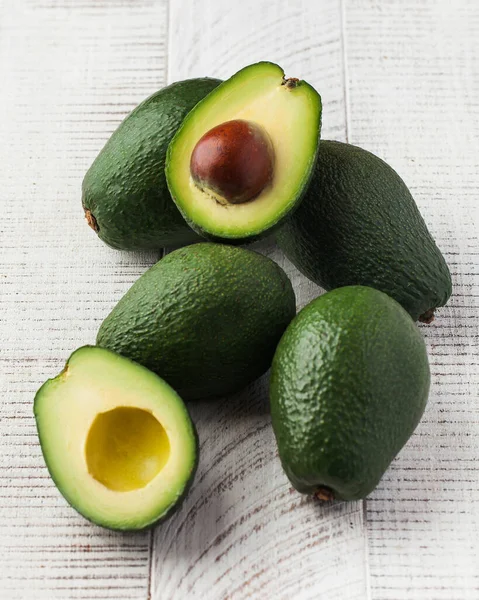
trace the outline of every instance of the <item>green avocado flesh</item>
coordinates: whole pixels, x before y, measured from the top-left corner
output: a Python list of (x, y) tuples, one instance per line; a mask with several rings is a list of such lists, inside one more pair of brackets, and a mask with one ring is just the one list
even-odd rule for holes
[(392, 168), (379, 158), (360, 148), (339, 142), (321, 141), (315, 173), (308, 191), (298, 209), (286, 222), (277, 235), (278, 243), (292, 263), (311, 280), (328, 290), (347, 285), (363, 285), (373, 287), (390, 295), (406, 309), (414, 320), (431, 321), (436, 308), (445, 305), (451, 294), (451, 278), (446, 262), (430, 234), (414, 200), (404, 182)]
[[(321, 123), (321, 100), (319, 95), (307, 82), (294, 79), (285, 79), (283, 70), (277, 65), (269, 62), (261, 62), (244, 68), (213, 91), (189, 113), (168, 148), (166, 171), (167, 182), (172, 196), (185, 219), (199, 234), (210, 239), (233, 243), (260, 237), (279, 224), (299, 203), (311, 177), (316, 159)], [(271, 180), (257, 196), (247, 202), (231, 203), (197, 184), (191, 174), (190, 163), (196, 144), (208, 132), (219, 125), (238, 119), (251, 124), (254, 128), (263, 131), (271, 144), (273, 156), (273, 174)]]
[(202, 243), (179, 249), (164, 257), (141, 277), (119, 302), (102, 324), (97, 337), (97, 344), (137, 361), (160, 375), (186, 399), (197, 399), (221, 396), (238, 391), (265, 372), (269, 368), (278, 341), (295, 314), (295, 296), (290, 282), (283, 270), (271, 259), (251, 251), (236, 247), (209, 243)]
[(120, 125), (110, 138), (86, 174), (82, 188), (82, 202), (88, 222), (102, 240), (113, 248), (128, 250), (155, 250), (168, 245), (181, 245), (198, 239), (182, 217), (171, 198), (166, 182), (164, 171), (167, 147), (188, 112), (221, 82), (216, 79), (203, 78), (177, 82), (157, 92), (140, 104)]
[(34, 410), (42, 452), (51, 477), (67, 501), (82, 515), (98, 525), (119, 530), (138, 530), (154, 524), (172, 514), (179, 505), (195, 473), (198, 453), (196, 432), (183, 402), (173, 389), (156, 375), (140, 365), (104, 349), (85, 345), (70, 356), (64, 369), (56, 378), (48, 380), (35, 395)]
[(349, 500), (364, 498), (375, 488), (386, 469), (416, 428), (426, 406), (430, 380), (430, 374), (425, 344), (419, 331), (405, 310), (395, 301), (383, 293), (369, 287), (351, 286), (336, 289), (314, 300), (300, 312), (287, 329), (277, 349), (271, 371), (270, 394), (272, 422), (283, 467), (293, 486), (302, 493), (312, 493), (323, 499), (330, 498)]

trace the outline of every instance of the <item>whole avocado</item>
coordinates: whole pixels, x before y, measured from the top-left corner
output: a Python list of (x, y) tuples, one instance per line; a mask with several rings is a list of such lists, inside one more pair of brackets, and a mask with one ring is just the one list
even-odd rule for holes
[(155, 93), (134, 109), (112, 135), (85, 175), (82, 187), (82, 203), (88, 223), (105, 243), (114, 248), (128, 250), (153, 250), (170, 245), (179, 245), (199, 239), (185, 222), (172, 199), (168, 190), (164, 171), (167, 148), (186, 115), (195, 105), (221, 83), (219, 79), (201, 78), (177, 82)]
[(185, 399), (198, 399), (221, 396), (238, 391), (265, 372), (269, 367), (279, 339), (295, 314), (295, 295), (291, 284), (285, 273), (274, 261), (260, 254), (237, 247), (208, 243), (202, 243), (179, 249), (167, 255), (140, 277), (103, 322), (97, 335), (97, 344), (127, 357), (147, 367), (161, 376)]
[(430, 234), (414, 200), (404, 182), (392, 168), (373, 154), (355, 146), (334, 141), (321, 141), (315, 174), (307, 194), (297, 210), (287, 221), (277, 235), (278, 243), (292, 263), (311, 280), (328, 290), (343, 286), (354, 285), (370, 286), (386, 293), (399, 302), (415, 320), (431, 322), (436, 308), (445, 305), (451, 294), (451, 276), (445, 260)]
[(388, 466), (416, 428), (426, 406), (430, 381), (430, 374), (425, 343), (418, 329), (405, 310), (395, 301), (385, 294), (369, 287), (351, 286), (337, 289), (317, 298), (302, 310), (292, 322), (281, 339), (274, 357), (271, 373), (270, 392), (272, 422), (282, 465), (293, 486), (300, 492), (315, 494), (320, 498), (352, 500), (366, 497), (376, 486)]

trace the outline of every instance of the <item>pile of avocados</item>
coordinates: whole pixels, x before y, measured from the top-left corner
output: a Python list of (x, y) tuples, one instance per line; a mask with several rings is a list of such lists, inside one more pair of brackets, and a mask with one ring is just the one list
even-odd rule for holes
[[(177, 247), (141, 276), (101, 324), (95, 346), (84, 346), (72, 353), (60, 375), (44, 383), (35, 396), (34, 411), (42, 451), (51, 477), (68, 502), (83, 516), (100, 525), (116, 530), (140, 530), (168, 517), (179, 507), (192, 482), (198, 462), (198, 436), (184, 401), (220, 398), (238, 392), (270, 369), (271, 418), (282, 467), (295, 489), (324, 501), (361, 499), (370, 494), (418, 424), (427, 403), (430, 375), (426, 346), (415, 321), (432, 322), (436, 308), (445, 305), (451, 294), (451, 274), (406, 185), (391, 167), (369, 152), (348, 144), (320, 139), (322, 105), (319, 94), (305, 81), (286, 77), (278, 65), (262, 61), (242, 69), (227, 81), (207, 78), (177, 82), (147, 98), (123, 121), (90, 167), (83, 181), (82, 202), (88, 224), (107, 245), (121, 250), (147, 250)], [(296, 314), (296, 298), (289, 277), (275, 261), (240, 245), (273, 234), (285, 255), (304, 275), (327, 290)]]

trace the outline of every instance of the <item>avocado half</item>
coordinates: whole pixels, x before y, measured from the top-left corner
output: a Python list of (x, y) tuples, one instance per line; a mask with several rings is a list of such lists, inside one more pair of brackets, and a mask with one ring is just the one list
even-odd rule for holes
[(183, 217), (196, 232), (209, 239), (234, 243), (261, 237), (278, 225), (297, 206), (306, 190), (314, 169), (318, 148), (321, 123), (321, 98), (314, 88), (304, 81), (293, 78), (286, 79), (282, 68), (270, 62), (261, 62), (244, 68), (215, 89), (191, 110), (168, 147), (165, 171), (169, 190)]
[(138, 530), (152, 525), (170, 515), (179, 505), (187, 490), (196, 470), (198, 452), (196, 431), (183, 402), (171, 387), (159, 377), (143, 367), (106, 349), (86, 346), (75, 351), (70, 357), (64, 369), (56, 378), (48, 380), (37, 392), (34, 403), (34, 411), (42, 452), (51, 477), (66, 500), (82, 515), (96, 524), (116, 530)]

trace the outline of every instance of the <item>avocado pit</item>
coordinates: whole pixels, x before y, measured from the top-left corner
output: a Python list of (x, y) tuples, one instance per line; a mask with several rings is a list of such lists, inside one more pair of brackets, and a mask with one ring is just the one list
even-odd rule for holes
[(90, 475), (107, 488), (113, 491), (125, 492), (143, 488), (160, 472), (167, 462), (170, 454), (170, 443), (164, 428), (151, 412), (134, 407), (121, 406), (96, 416), (89, 430), (85, 448), (85, 456)]
[(226, 204), (239, 204), (249, 202), (258, 196), (272, 180), (274, 164), (274, 153), (271, 141), (267, 133), (255, 123), (240, 119), (236, 119), (221, 124), (213, 128), (203, 135), (197, 143), (191, 155), (190, 168), (191, 176), (197, 187), (212, 194), (219, 203)]

